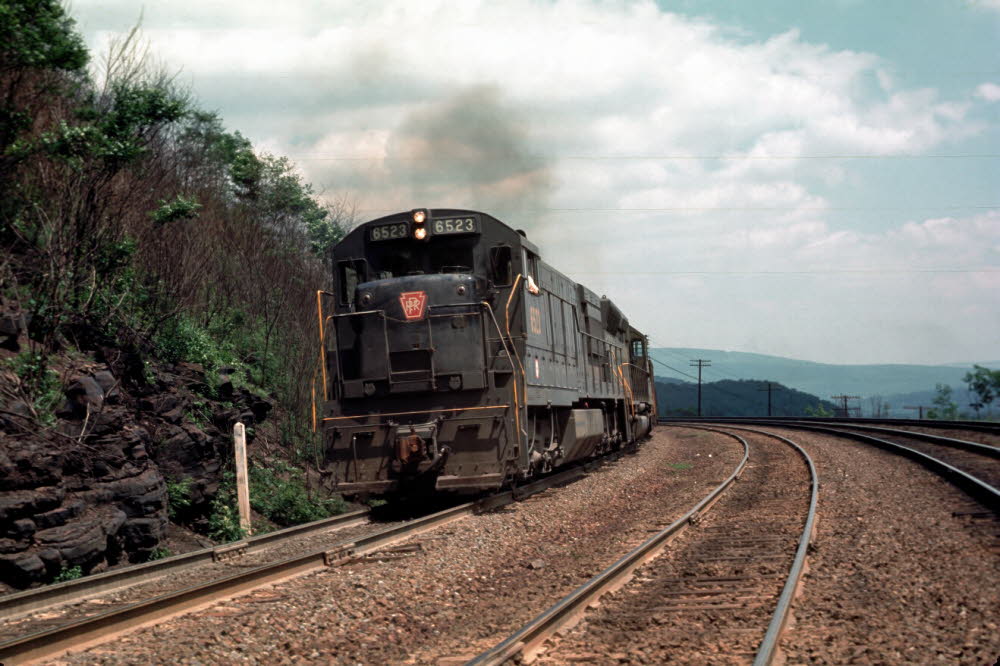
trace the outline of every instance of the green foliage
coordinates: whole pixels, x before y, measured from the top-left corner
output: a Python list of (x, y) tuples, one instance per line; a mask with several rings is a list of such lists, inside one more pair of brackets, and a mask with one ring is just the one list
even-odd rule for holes
[(191, 493), (191, 489), (193, 480), (189, 477), (178, 479), (173, 479), (167, 480), (166, 485), (168, 497), (168, 516), (172, 521), (183, 515), (190, 507), (192, 502)]
[(346, 508), (346, 503), (339, 497), (325, 499), (313, 497), (305, 486), (303, 473), (300, 469), (275, 460), (269, 462), (267, 467), (257, 464), (250, 470), (250, 497), (253, 508), (259, 513), (276, 523), (286, 526), (304, 523), (320, 519), (343, 512)]
[(162, 546), (158, 546), (157, 548), (153, 549), (150, 553), (147, 561), (153, 561), (167, 558), (173, 556), (172, 552), (169, 548)]
[(173, 200), (169, 201), (161, 199), (159, 202), (159, 207), (150, 213), (151, 216), (156, 223), (161, 225), (173, 222), (196, 218), (202, 205), (193, 197), (185, 197), (181, 195), (177, 195)]
[[(274, 396), (290, 415), (282, 440), (305, 458), (301, 424), (308, 416), (310, 383), (316, 348), (314, 290), (328, 287), (330, 276), (319, 258), (345, 233), (335, 209), (322, 204), (291, 162), (283, 158), (256, 154), (250, 141), (238, 132), (227, 131), (216, 114), (199, 110), (163, 75), (146, 67), (134, 32), (108, 55), (105, 81), (98, 85), (86, 75), (87, 52), (62, 9), (54, 0), (0, 0), (0, 67), (8, 84), (0, 92), (0, 244), (5, 248), (4, 269), (25, 293), (16, 300), (32, 314), (31, 337), (44, 352), (75, 347), (85, 351), (109, 347), (168, 362), (201, 363), (211, 381), (225, 368), (236, 387)], [(303, 488), (281, 480), (258, 478), (271, 513), (290, 523), (337, 509), (335, 501), (311, 500)], [(55, 374), (35, 367), (24, 357), (17, 373), (38, 411), (49, 415), (62, 397)], [(222, 492), (213, 511), (212, 529), (219, 538), (240, 538), (232, 506)], [(186, 490), (178, 480), (172, 487), (172, 515), (185, 511)], [(196, 406), (186, 416), (198, 424), (209, 416)], [(147, 360), (144, 381), (153, 385), (155, 378)], [(130, 371), (128, 381), (143, 381)], [(214, 397), (215, 382), (205, 392)]]
[(185, 413), (185, 419), (201, 428), (205, 428), (210, 424), (211, 418), (211, 412), (205, 402), (199, 400), (192, 403), (192, 408)]
[(49, 68), (68, 71), (80, 71), (88, 62), (88, 54), (82, 38), (73, 30), (74, 22), (66, 14), (61, 2), (54, 0), (3, 0), (0, 4), (0, 57), (6, 68), (26, 67)]
[(976, 410), (989, 407), (1000, 393), (1000, 370), (992, 370), (983, 366), (974, 365), (973, 370), (964, 375), (963, 380), (967, 385), (970, 394), (976, 402), (971, 405)]
[(64, 567), (56, 576), (52, 582), (58, 583), (78, 579), (84, 575), (81, 567), (78, 565), (70, 568)]
[(212, 503), (212, 508), (208, 518), (208, 535), (217, 541), (228, 542), (236, 541), (245, 538), (246, 534), (240, 524), (237, 503), (235, 484), (235, 476), (233, 472), (226, 472), (223, 476), (223, 481)]
[(953, 391), (951, 386), (940, 383), (936, 385), (936, 395), (933, 401), (934, 407), (928, 410), (927, 415), (929, 419), (946, 420), (954, 420), (958, 418), (958, 406), (952, 399), (952, 395)]
[(232, 360), (219, 346), (217, 342), (205, 328), (196, 324), (189, 316), (177, 315), (167, 321), (155, 335), (154, 340), (155, 351), (159, 357), (169, 362), (179, 362), (184, 361), (202, 364), (207, 368), (213, 368)]
[(41, 133), (36, 141), (21, 139), (10, 148), (10, 152), (21, 158), (35, 152), (63, 161), (78, 170), (88, 165), (113, 172), (148, 153), (151, 138), (157, 128), (180, 121), (188, 113), (187, 102), (164, 83), (138, 84), (119, 83), (113, 86), (110, 104), (99, 112), (89, 107), (76, 115), (73, 124), (62, 118), (54, 128)]
[(57, 373), (48, 367), (46, 356), (42, 352), (26, 351), (5, 362), (18, 378), (23, 396), (30, 402), (39, 421), (44, 425), (52, 425), (55, 420), (54, 411), (63, 398), (62, 387)]
[(814, 406), (805, 406), (805, 415), (820, 418), (830, 418), (834, 416), (833, 410), (828, 409), (821, 404), (817, 404)]

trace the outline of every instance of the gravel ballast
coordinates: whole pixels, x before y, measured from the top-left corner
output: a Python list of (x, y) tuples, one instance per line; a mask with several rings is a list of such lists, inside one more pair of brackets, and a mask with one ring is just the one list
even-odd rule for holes
[(832, 436), (768, 428), (798, 441), (813, 458), (821, 480), (818, 529), (802, 592), (793, 605), (793, 620), (780, 645), (790, 663), (951, 663), (992, 664), (1000, 653), (1000, 632), (997, 627), (1000, 604), (1000, 568), (995, 517), (983, 522), (952, 514), (977, 510), (968, 496), (916, 463), (869, 446)]
[(654, 664), (749, 663), (760, 645), (789, 571), (808, 514), (811, 478), (805, 461), (791, 446), (772, 437), (739, 432), (749, 443), (749, 464), (737, 483), (725, 492), (711, 509), (703, 513), (700, 521), (671, 542), (660, 556), (637, 570), (633, 581), (602, 599), (598, 608), (585, 614), (584, 620), (546, 650), (539, 663), (553, 666), (572, 662)]
[(387, 553), (387, 559), (337, 567), (247, 595), (139, 632), (68, 658), (69, 663), (303, 663), (460, 663), (506, 636), (650, 535), (650, 530), (671, 523), (732, 472), (743, 452), (735, 440), (692, 430), (658, 429), (637, 454), (626, 456), (565, 487), (554, 489), (489, 514), (475, 516), (414, 538), (419, 549), (411, 553)]

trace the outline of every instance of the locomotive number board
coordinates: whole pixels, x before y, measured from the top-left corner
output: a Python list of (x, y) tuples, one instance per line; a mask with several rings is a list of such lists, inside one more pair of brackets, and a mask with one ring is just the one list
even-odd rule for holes
[(408, 235), (408, 222), (398, 222), (373, 226), (369, 228), (369, 240), (374, 241), (379, 241), (406, 238)]
[(432, 234), (437, 235), (467, 233), (478, 233), (480, 228), (478, 216), (460, 216), (462, 217), (443, 218), (430, 220), (430, 225)]

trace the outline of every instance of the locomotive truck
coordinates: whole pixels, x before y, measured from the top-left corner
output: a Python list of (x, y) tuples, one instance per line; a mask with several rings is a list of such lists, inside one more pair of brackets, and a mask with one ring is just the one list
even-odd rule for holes
[(425, 491), (479, 492), (512, 485), (561, 466), (635, 444), (650, 433), (657, 412), (647, 337), (635, 329), (615, 304), (565, 276), (543, 261), (538, 249), (525, 235), (486, 213), (453, 209), (417, 209), (383, 217), (356, 227), (332, 250), (333, 292), (318, 293), (322, 380), (321, 422), (325, 454), (323, 470), (332, 489), (349, 495)]

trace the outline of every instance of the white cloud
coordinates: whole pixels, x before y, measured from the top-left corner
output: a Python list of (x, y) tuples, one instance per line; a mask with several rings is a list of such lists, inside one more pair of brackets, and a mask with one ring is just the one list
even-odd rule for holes
[[(901, 326), (931, 327), (920, 294), (950, 294), (957, 312), (977, 312), (976, 326), (998, 328), (996, 308), (980, 308), (997, 282), (992, 274), (921, 274), (923, 292), (911, 292), (913, 278), (825, 274), (800, 278), (638, 277), (636, 266), (688, 271), (783, 271), (882, 266), (935, 268), (998, 265), (995, 214), (908, 222), (877, 233), (846, 227), (828, 211), (851, 204), (852, 163), (813, 157), (919, 154), (981, 130), (970, 109), (981, 101), (941, 99), (935, 90), (900, 87), (891, 67), (874, 54), (810, 44), (795, 30), (758, 42), (697, 20), (662, 11), (654, 3), (552, 2), (302, 2), (289, 5), (155, 0), (146, 4), (146, 31), (160, 57), (183, 70), (199, 96), (221, 109), (228, 122), (273, 151), (291, 156), (315, 185), (332, 196), (350, 192), (370, 215), (417, 206), (466, 206), (498, 212), (537, 240), (557, 267), (620, 299), (665, 344), (738, 347), (741, 341), (774, 341), (769, 352), (828, 358), (843, 357), (858, 346), (817, 337), (812, 324), (789, 324), (799, 335), (771, 336), (779, 298), (829, 329), (838, 327), (829, 302), (855, 308), (860, 321), (876, 321), (877, 303), (893, 302)], [(130, 0), (76, 0), (92, 45), (108, 40), (98, 17), (136, 11)], [(905, 354), (918, 358), (943, 340), (909, 335)], [(872, 331), (876, 355), (891, 353), (895, 326)], [(728, 307), (739, 325), (705, 324), (707, 308)], [(979, 100), (1000, 100), (1000, 86), (985, 82), (974, 91)], [(660, 308), (649, 308), (649, 293), (656, 293)], [(977, 350), (996, 349), (976, 337)]]
[[(975, 91), (976, 96), (989, 102), (1000, 101), (1000, 86), (991, 82), (985, 82), (977, 87)], [(998, 0), (998, 5), (1000, 5), (1000, 0)]]

